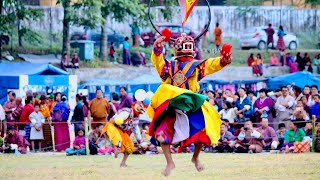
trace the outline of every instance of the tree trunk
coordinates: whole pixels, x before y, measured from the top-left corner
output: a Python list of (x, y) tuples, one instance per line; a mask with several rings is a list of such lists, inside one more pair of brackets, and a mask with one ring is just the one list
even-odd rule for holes
[(63, 3), (64, 12), (63, 25), (63, 39), (62, 54), (67, 53), (69, 57), (70, 53), (70, 24), (69, 20), (70, 22), (69, 16), (70, 18), (70, 0), (65, 0)]
[(104, 18), (104, 21), (101, 27), (101, 34), (100, 49), (100, 53), (99, 55), (101, 60), (107, 60), (107, 19), (106, 17), (102, 17)]
[(272, 6), (274, 6), (275, 2), (275, 0), (272, 0)]
[(17, 23), (18, 37), (18, 41), (19, 47), (23, 47), (21, 33), (20, 34), (21, 26), (21, 22), (18, 18)]

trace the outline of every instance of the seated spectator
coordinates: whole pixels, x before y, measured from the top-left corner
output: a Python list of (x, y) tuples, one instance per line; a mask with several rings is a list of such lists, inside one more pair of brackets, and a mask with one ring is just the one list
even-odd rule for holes
[(69, 62), (67, 53), (64, 53), (62, 57), (61, 58), (61, 64), (60, 62), (61, 69), (65, 70), (66, 72), (66, 68), (70, 68), (71, 66), (70, 62)]
[(236, 100), (235, 105), (235, 111), (237, 116), (238, 122), (243, 122), (250, 119), (252, 116), (252, 104), (250, 99), (246, 94), (246, 90), (243, 88), (239, 88), (238, 92), (240, 97)]
[(274, 104), (277, 100), (282, 94), (282, 93), (281, 89), (276, 89), (273, 93), (273, 91), (267, 93), (267, 94), (274, 102)]
[(279, 61), (276, 55), (274, 54), (276, 53), (272, 53), (272, 54), (270, 58), (270, 66), (279, 66), (279, 64), (280, 66)]
[(263, 138), (263, 143), (264, 149), (271, 150), (269, 149), (273, 150), (277, 149), (277, 148), (279, 144), (278, 138), (276, 133), (274, 129), (268, 125), (268, 119), (266, 118), (262, 118), (261, 125), (261, 126), (258, 130), (261, 134)]
[(302, 100), (303, 94), (302, 93), (302, 89), (300, 87), (296, 86), (294, 86), (293, 91), (293, 95), (295, 99), (295, 103), (297, 103), (298, 100)]
[(280, 51), (280, 63), (282, 66), (287, 65), (286, 62), (286, 50), (284, 49), (279, 49)]
[(29, 118), (31, 122), (30, 140), (31, 142), (32, 150), (35, 151), (35, 142), (38, 142), (38, 147), (40, 150), (41, 151), (42, 140), (44, 139), (43, 130), (43, 125), (45, 121), (44, 117), (40, 111), (40, 104), (35, 104), (34, 107), (34, 112), (29, 115)]
[(232, 122), (231, 125), (228, 119), (222, 119), (223, 123), (227, 126), (227, 131), (231, 132), (233, 135), (235, 132), (234, 124)]
[(221, 119), (227, 119), (230, 123), (234, 123), (237, 116), (234, 109), (233, 108), (232, 103), (231, 103), (227, 101), (225, 101), (223, 105), (223, 108), (219, 113), (221, 117)]
[(320, 95), (318, 94), (314, 95), (313, 94), (313, 98), (315, 103), (311, 108), (311, 116), (315, 115), (317, 119), (317, 123), (318, 122), (320, 121)]
[(261, 134), (257, 130), (253, 129), (253, 125), (251, 121), (246, 121), (244, 125), (244, 127), (242, 127), (240, 131), (241, 131), (239, 135), (238, 134), (238, 139), (235, 144), (235, 152), (240, 153), (248, 153), (246, 152), (253, 153), (258, 153), (262, 152), (263, 146), (263, 138)]
[(223, 96), (223, 99), (232, 103), (236, 101), (237, 99), (237, 97), (232, 93), (231, 89), (226, 89), (224, 92), (222, 98)]
[(143, 58), (141, 56), (140, 52), (136, 52), (134, 53), (133, 53), (131, 57), (131, 61), (134, 67), (135, 66), (139, 66), (143, 64)]
[(311, 111), (311, 108), (306, 104), (308, 104), (308, 100), (307, 100), (306, 96), (304, 96), (301, 98), (303, 105), (305, 111), (306, 111), (310, 118)]
[(209, 99), (209, 103), (213, 106), (214, 106), (215, 109), (218, 110), (218, 106), (216, 105), (215, 98), (215, 93), (213, 91), (209, 90), (208, 92), (207, 90), (207, 95)]
[(301, 53), (299, 52), (296, 54), (295, 61), (298, 65), (298, 70), (300, 71), (304, 71), (306, 63), (302, 57), (301, 58)]
[(234, 137), (231, 132), (228, 131), (228, 129), (227, 125), (223, 123), (220, 127), (220, 138), (218, 144), (219, 145), (214, 148), (220, 153), (227, 152), (232, 152), (233, 150), (234, 141)]
[(6, 136), (4, 140), (5, 149), (4, 152), (7, 153), (20, 153), (25, 154), (27, 151), (27, 147), (30, 146), (29, 142), (17, 131), (15, 130), (13, 126), (11, 126), (7, 128), (7, 132)]
[(89, 144), (90, 154), (92, 155), (96, 155), (98, 153), (99, 149), (99, 144), (103, 139), (101, 137), (101, 133), (103, 129), (103, 124), (99, 123), (97, 123), (95, 129), (89, 133)]
[(315, 150), (316, 152), (320, 152), (320, 123), (318, 123), (316, 127), (317, 132), (316, 130), (316, 135)]
[(84, 133), (84, 129), (79, 129), (77, 134), (79, 135), (75, 137), (73, 144), (73, 148), (70, 148), (66, 149), (66, 152), (67, 156), (76, 155), (86, 155), (85, 138)]
[[(282, 87), (281, 88), (282, 94), (280, 97), (279, 96), (275, 105), (275, 108), (277, 112), (277, 118), (276, 118), (278, 122), (287, 121), (289, 120), (292, 114), (292, 108), (294, 105), (294, 99), (293, 97), (289, 95), (289, 91), (288, 87), (284, 86)], [(288, 127), (288, 124), (285, 125)]]
[(73, 68), (78, 69), (76, 68), (80, 68), (80, 59), (79, 59), (77, 54), (75, 53), (73, 56), (72, 60), (71, 60)]
[(284, 123), (280, 123), (278, 129), (276, 133), (277, 133), (277, 138), (278, 136), (279, 143), (278, 147), (281, 147), (279, 148), (283, 147), (284, 143), (284, 136), (286, 131), (286, 127)]
[(261, 116), (262, 114), (266, 114), (268, 117), (268, 119), (272, 126), (274, 125), (273, 122), (272, 109), (274, 104), (272, 99), (271, 98), (267, 96), (267, 89), (261, 89), (259, 90), (260, 96), (256, 101), (254, 104), (254, 110), (256, 119), (255, 123), (261, 122)]
[(304, 138), (306, 135), (303, 129), (296, 127), (298, 126), (291, 121), (290, 120), (289, 127), (290, 125), (290, 129), (286, 131), (285, 136), (284, 145), (281, 151), (288, 153), (289, 152), (293, 152), (294, 146), (294, 142), (302, 142)]
[(255, 57), (253, 64), (252, 62), (253, 74), (258, 76), (260, 75), (261, 77), (263, 74), (263, 60), (261, 56), (262, 55), (258, 53), (256, 59)]
[(247, 94), (251, 101), (252, 105), (252, 108), (257, 98), (255, 95), (255, 92), (254, 92), (250, 90), (248, 90)]
[(247, 63), (249, 67), (251, 67), (253, 62), (254, 62), (254, 55), (255, 54), (251, 53), (247, 60)]
[(287, 53), (286, 58), (286, 63), (289, 68), (290, 68), (290, 73), (294, 73), (299, 71), (298, 66), (291, 55), (289, 54), (291, 53)]
[(313, 73), (312, 62), (308, 54), (309, 53), (305, 53), (305, 55), (303, 59), (306, 64), (307, 68), (308, 66), (307, 70), (308, 72)]
[(320, 54), (319, 54), (315, 56), (314, 60), (314, 64), (317, 68), (317, 73), (320, 74)]
[(305, 110), (304, 109), (303, 105), (302, 100), (298, 100), (296, 105), (293, 109), (293, 113), (291, 117), (291, 120), (302, 121), (306, 121), (310, 120), (309, 116)]
[(307, 137), (308, 136), (312, 138), (312, 121), (308, 121), (305, 123), (305, 127), (303, 129)]

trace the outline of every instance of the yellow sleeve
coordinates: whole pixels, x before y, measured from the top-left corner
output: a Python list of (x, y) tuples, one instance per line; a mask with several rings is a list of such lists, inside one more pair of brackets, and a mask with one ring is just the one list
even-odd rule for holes
[(224, 66), (222, 66), (222, 64), (220, 62), (221, 57), (218, 57), (214, 58), (210, 58), (204, 62), (204, 72), (203, 70), (204, 76), (205, 76), (209, 75), (221, 70)]
[(162, 51), (161, 50), (161, 54), (160, 52), (158, 53), (154, 51), (156, 50), (152, 50), (151, 59), (151, 60), (155, 67), (157, 71), (160, 76), (162, 75), (163, 69), (165, 65), (165, 59), (164, 59)]

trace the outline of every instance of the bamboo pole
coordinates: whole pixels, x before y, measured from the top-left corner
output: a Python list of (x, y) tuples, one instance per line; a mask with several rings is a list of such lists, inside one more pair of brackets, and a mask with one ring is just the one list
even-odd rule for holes
[(312, 115), (312, 152), (315, 152), (315, 148), (316, 138), (316, 125), (315, 127), (316, 123), (316, 116), (314, 115)]
[(90, 155), (89, 144), (89, 136), (88, 129), (89, 131), (88, 123), (88, 119), (89, 118), (85, 117), (85, 122), (84, 126), (85, 132), (85, 138), (86, 150), (86, 154), (89, 155)]

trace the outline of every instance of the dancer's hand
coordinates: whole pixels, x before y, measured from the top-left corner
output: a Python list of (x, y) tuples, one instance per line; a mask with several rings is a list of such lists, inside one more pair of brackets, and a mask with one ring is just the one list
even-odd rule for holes
[(225, 44), (222, 46), (222, 50), (221, 48), (220, 53), (222, 57), (222, 62), (225, 64), (230, 64), (232, 60), (232, 45), (228, 44)]
[(155, 40), (154, 47), (161, 49), (162, 48), (163, 48), (166, 42), (165, 39), (167, 38), (164, 36), (159, 37), (156, 41)]

